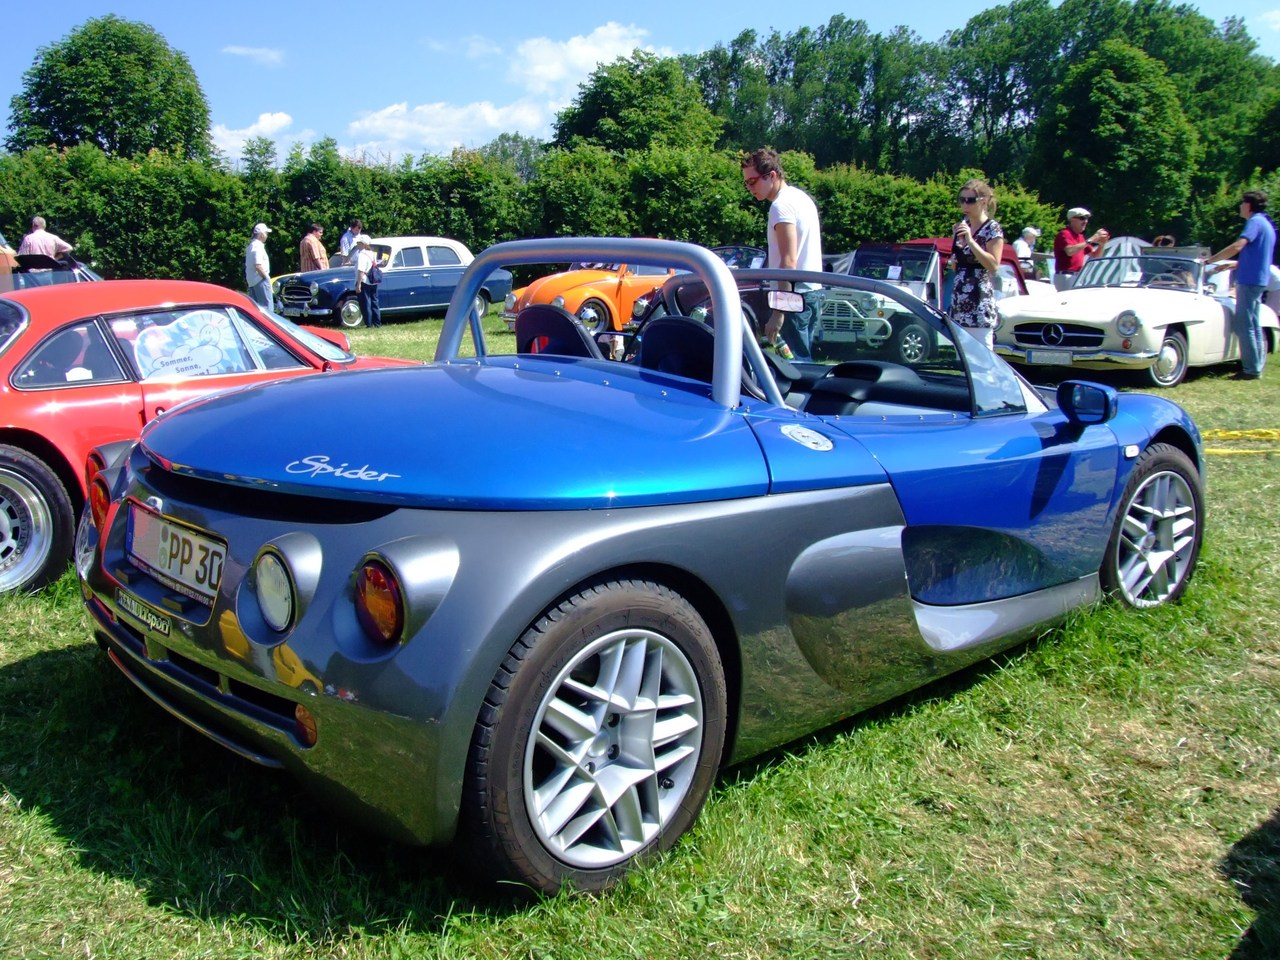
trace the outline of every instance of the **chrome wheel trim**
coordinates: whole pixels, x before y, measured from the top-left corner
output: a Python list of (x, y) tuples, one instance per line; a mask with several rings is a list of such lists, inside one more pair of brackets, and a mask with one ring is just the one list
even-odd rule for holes
[(550, 853), (574, 868), (603, 869), (627, 860), (657, 838), (687, 796), (699, 762), (704, 724), (703, 700), (697, 675), (687, 657), (669, 638), (649, 630), (626, 629), (607, 634), (580, 651), (550, 684), (534, 717), (523, 763), (523, 787), (526, 809), (536, 836)]
[(354, 299), (350, 299), (343, 302), (340, 307), (339, 317), (342, 325), (349, 328), (354, 328), (362, 326), (364, 322), (364, 315), (358, 301)]
[(922, 361), (927, 351), (925, 337), (915, 325), (907, 328), (900, 341), (899, 350), (901, 358), (908, 364), (913, 365)]
[(1155, 473), (1144, 481), (1127, 504), (1116, 547), (1116, 565), (1120, 589), (1126, 601), (1136, 607), (1155, 607), (1170, 598), (1188, 577), (1196, 556), (1198, 521), (1195, 499), (1189, 485), (1180, 474), (1170, 471)]
[(43, 565), (53, 543), (53, 519), (49, 504), (39, 490), (23, 474), (7, 469), (0, 469), (0, 593), (19, 588), (29, 581)]
[(1178, 342), (1170, 338), (1165, 338), (1156, 359), (1151, 369), (1152, 378), (1159, 385), (1173, 385), (1180, 381), (1185, 374), (1186, 362), (1185, 354)]

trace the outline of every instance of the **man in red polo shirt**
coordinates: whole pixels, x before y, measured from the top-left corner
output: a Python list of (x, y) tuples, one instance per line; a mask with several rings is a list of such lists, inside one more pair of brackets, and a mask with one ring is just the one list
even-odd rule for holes
[(1085, 235), (1091, 215), (1089, 210), (1081, 207), (1070, 208), (1067, 215), (1068, 225), (1056, 235), (1054, 242), (1055, 271), (1053, 280), (1056, 289), (1060, 291), (1070, 288), (1074, 283), (1079, 270), (1083, 267), (1086, 257), (1100, 255), (1109, 239), (1109, 232), (1100, 228), (1090, 236)]

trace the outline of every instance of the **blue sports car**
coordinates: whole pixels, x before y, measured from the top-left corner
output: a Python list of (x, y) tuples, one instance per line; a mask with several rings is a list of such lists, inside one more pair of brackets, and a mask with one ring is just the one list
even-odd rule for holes
[[(1201, 436), (1175, 403), (1076, 380), (1042, 393), (940, 313), (895, 285), (844, 275), (730, 268), (705, 248), (659, 240), (558, 239), (501, 243), (471, 263), (449, 308), (434, 364), (264, 385), (189, 403), (152, 422), (133, 446), (95, 451), (87, 466), (91, 508), (77, 535), (77, 566), (97, 639), (124, 675), (170, 713), (250, 761), (291, 771), (361, 822), (413, 843), (462, 843), (478, 870), (544, 891), (604, 889), (638, 860), (672, 845), (693, 823), (719, 770), (1036, 635), (1069, 611), (1110, 594), (1139, 609), (1178, 599), (1195, 569), (1204, 524)], [(634, 339), (611, 361), (576, 317), (549, 304), (527, 308), (511, 333), (486, 334), (469, 308), (493, 268), (573, 260), (672, 265), (679, 270), (654, 297)], [(931, 351), (911, 365), (886, 358), (881, 345), (850, 343), (839, 361), (783, 360), (759, 343), (752, 326), (777, 310), (800, 355), (824, 311), (908, 313), (930, 332)]]

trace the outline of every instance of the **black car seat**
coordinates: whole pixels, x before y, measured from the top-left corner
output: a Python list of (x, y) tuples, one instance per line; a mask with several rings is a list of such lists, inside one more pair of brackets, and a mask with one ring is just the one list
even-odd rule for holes
[(517, 353), (538, 353), (598, 359), (604, 359), (602, 352), (590, 333), (578, 318), (561, 307), (549, 304), (531, 304), (520, 311), (515, 322)]
[(712, 330), (702, 322), (686, 317), (669, 315), (656, 318), (645, 325), (640, 334), (638, 361), (640, 367), (677, 375), (707, 383), (712, 383), (714, 368), (714, 335)]

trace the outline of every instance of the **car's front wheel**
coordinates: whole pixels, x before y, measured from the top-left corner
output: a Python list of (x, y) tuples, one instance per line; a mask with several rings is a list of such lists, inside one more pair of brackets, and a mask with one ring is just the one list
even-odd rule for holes
[(358, 328), (364, 325), (365, 318), (358, 297), (353, 294), (348, 294), (342, 298), (338, 304), (337, 313), (341, 325), (348, 328)]
[(896, 330), (893, 340), (895, 359), (900, 363), (907, 365), (918, 365), (930, 357), (932, 340), (928, 328), (918, 320), (910, 319)]
[(66, 489), (54, 471), (40, 459), (19, 448), (0, 444), (0, 592), (38, 588), (58, 578), (64, 571), (70, 557), (74, 530), (73, 509)]
[(1184, 335), (1176, 331), (1167, 331), (1164, 336), (1160, 350), (1154, 363), (1148, 370), (1148, 375), (1153, 386), (1165, 388), (1176, 386), (1185, 378), (1188, 369), (1187, 352), (1187, 344)]
[(469, 842), (478, 847), (476, 864), (548, 894), (566, 887), (582, 891), (604, 890), (639, 858), (670, 847), (693, 823), (707, 795), (720, 761), (725, 736), (726, 690), (723, 668), (707, 625), (685, 598), (653, 582), (619, 581), (588, 588), (548, 610), (514, 645), (492, 682), (474, 732), (467, 773), (465, 805)]
[(1100, 573), (1103, 589), (1132, 606), (1146, 608), (1177, 600), (1184, 592), (1196, 566), (1202, 541), (1203, 495), (1201, 477), (1193, 462), (1180, 450), (1168, 444), (1153, 444), (1142, 454), (1128, 479)]

